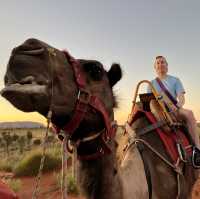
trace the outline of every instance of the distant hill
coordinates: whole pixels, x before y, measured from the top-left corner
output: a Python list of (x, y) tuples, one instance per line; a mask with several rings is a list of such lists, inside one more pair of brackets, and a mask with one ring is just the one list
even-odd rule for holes
[(15, 129), (30, 128), (44, 128), (46, 127), (42, 124), (37, 122), (24, 121), (20, 122), (22, 121), (19, 121), (15, 122), (0, 122), (0, 129)]

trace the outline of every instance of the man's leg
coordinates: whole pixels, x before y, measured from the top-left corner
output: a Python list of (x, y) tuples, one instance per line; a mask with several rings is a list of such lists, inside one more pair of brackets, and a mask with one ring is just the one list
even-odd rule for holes
[(179, 110), (179, 115), (186, 121), (189, 132), (191, 135), (195, 144), (199, 149), (200, 147), (199, 136), (197, 131), (197, 127), (196, 120), (192, 111), (187, 109), (182, 108), (180, 109)]
[[(156, 100), (151, 100), (150, 103), (150, 109), (157, 121), (163, 121), (161, 120), (165, 121), (165, 118), (161, 110), (161, 108), (159, 104)], [(170, 130), (169, 126), (165, 125), (161, 127), (165, 132), (171, 132), (171, 128)]]
[[(200, 147), (199, 136), (197, 131), (197, 127), (196, 120), (192, 111), (190, 110), (185, 109), (181, 108), (180, 110), (179, 108), (179, 113), (180, 117), (181, 117), (186, 121), (189, 132), (192, 137), (196, 147), (193, 150), (192, 163), (194, 167), (195, 168), (200, 169)], [(198, 175), (199, 177), (199, 172)]]

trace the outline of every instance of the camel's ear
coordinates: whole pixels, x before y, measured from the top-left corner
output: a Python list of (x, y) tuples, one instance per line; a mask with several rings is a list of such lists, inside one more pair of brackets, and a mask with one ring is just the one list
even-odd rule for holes
[(108, 76), (109, 82), (112, 88), (119, 80), (120, 80), (122, 76), (122, 72), (121, 67), (119, 64), (115, 63), (114, 62), (111, 66), (110, 70), (108, 72)]

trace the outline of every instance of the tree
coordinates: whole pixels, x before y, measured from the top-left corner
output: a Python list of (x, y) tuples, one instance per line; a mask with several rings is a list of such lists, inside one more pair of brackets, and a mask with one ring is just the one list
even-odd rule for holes
[(24, 152), (25, 142), (25, 136), (20, 136), (18, 140), (19, 147), (20, 151), (20, 153), (23, 153)]
[(5, 142), (1, 136), (0, 139), (0, 148), (3, 148), (5, 152)]
[(13, 150), (15, 150), (19, 147), (17, 145), (16, 147), (17, 141), (19, 138), (19, 136), (18, 135), (14, 133), (14, 135), (13, 133), (11, 140), (12, 138), (12, 146), (14, 141), (14, 145)]
[(14, 133), (13, 137), (12, 135), (12, 140), (15, 141), (17, 141), (19, 137), (18, 135)]
[(37, 146), (41, 144), (41, 140), (39, 139), (35, 139), (33, 142), (33, 144)]
[(10, 132), (2, 132), (2, 137), (5, 143), (6, 151), (8, 157), (9, 155), (9, 147), (11, 144), (13, 140), (12, 139), (12, 135), (11, 137)]
[(26, 134), (27, 139), (27, 143), (29, 150), (30, 148), (30, 146), (32, 138), (33, 138), (32, 133), (31, 131), (27, 131), (27, 136)]

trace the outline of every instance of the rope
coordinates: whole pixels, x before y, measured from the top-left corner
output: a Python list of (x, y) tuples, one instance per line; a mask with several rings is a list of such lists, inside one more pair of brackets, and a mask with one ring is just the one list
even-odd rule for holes
[(50, 110), (47, 117), (47, 126), (45, 135), (43, 145), (42, 143), (43, 147), (42, 155), (41, 159), (40, 166), (37, 177), (36, 178), (35, 183), (35, 187), (32, 195), (32, 199), (36, 199), (38, 197), (39, 191), (39, 187), (41, 179), (42, 171), (44, 166), (45, 156), (47, 145), (47, 141), (49, 129), (50, 123), (52, 113)]
[(176, 199), (180, 199), (181, 190), (180, 183), (180, 175), (182, 174), (177, 173), (177, 195)]
[(179, 167), (178, 166), (180, 161), (179, 157), (178, 159), (175, 165), (174, 165), (170, 162), (157, 151), (152, 147), (149, 143), (142, 139), (134, 139), (133, 141), (129, 143), (128, 147), (126, 149), (127, 152), (128, 150), (133, 144), (135, 145), (138, 143), (136, 142), (141, 142), (146, 146), (154, 153), (164, 162), (174, 170), (177, 174), (177, 194), (176, 199), (179, 199), (180, 197), (181, 192), (180, 179), (180, 175), (182, 175), (182, 173)]
[(37, 199), (37, 197), (39, 193), (39, 187), (41, 179), (42, 171), (44, 166), (45, 156), (47, 145), (47, 141), (49, 129), (51, 121), (52, 115), (53, 97), (53, 83), (54, 85), (53, 76), (53, 68), (51, 64), (50, 63), (52, 56), (56, 57), (55, 49), (53, 48), (47, 48), (48, 52), (49, 60), (50, 69), (51, 81), (51, 94), (49, 110), (47, 116), (47, 126), (45, 135), (43, 145), (42, 157), (41, 158), (40, 166), (37, 177), (36, 178), (35, 187), (32, 195), (32, 199)]
[(74, 149), (73, 153), (74, 151), (73, 156), (73, 177), (75, 181), (75, 183), (76, 185), (78, 181), (77, 166), (77, 158), (78, 160), (77, 155), (77, 147), (74, 147)]
[(65, 135), (63, 140), (62, 147), (62, 171), (61, 186), (62, 199), (67, 199), (67, 181), (66, 177), (67, 163), (67, 148), (68, 136)]
[(137, 142), (141, 142), (145, 145), (153, 152), (163, 161), (169, 166), (173, 168), (175, 172), (176, 171), (177, 173), (181, 173), (180, 172), (179, 168), (174, 165), (170, 162), (157, 151), (152, 147), (149, 143), (142, 139), (135, 139), (135, 140), (131, 142), (127, 148), (127, 150), (129, 149), (132, 144), (137, 144)]

